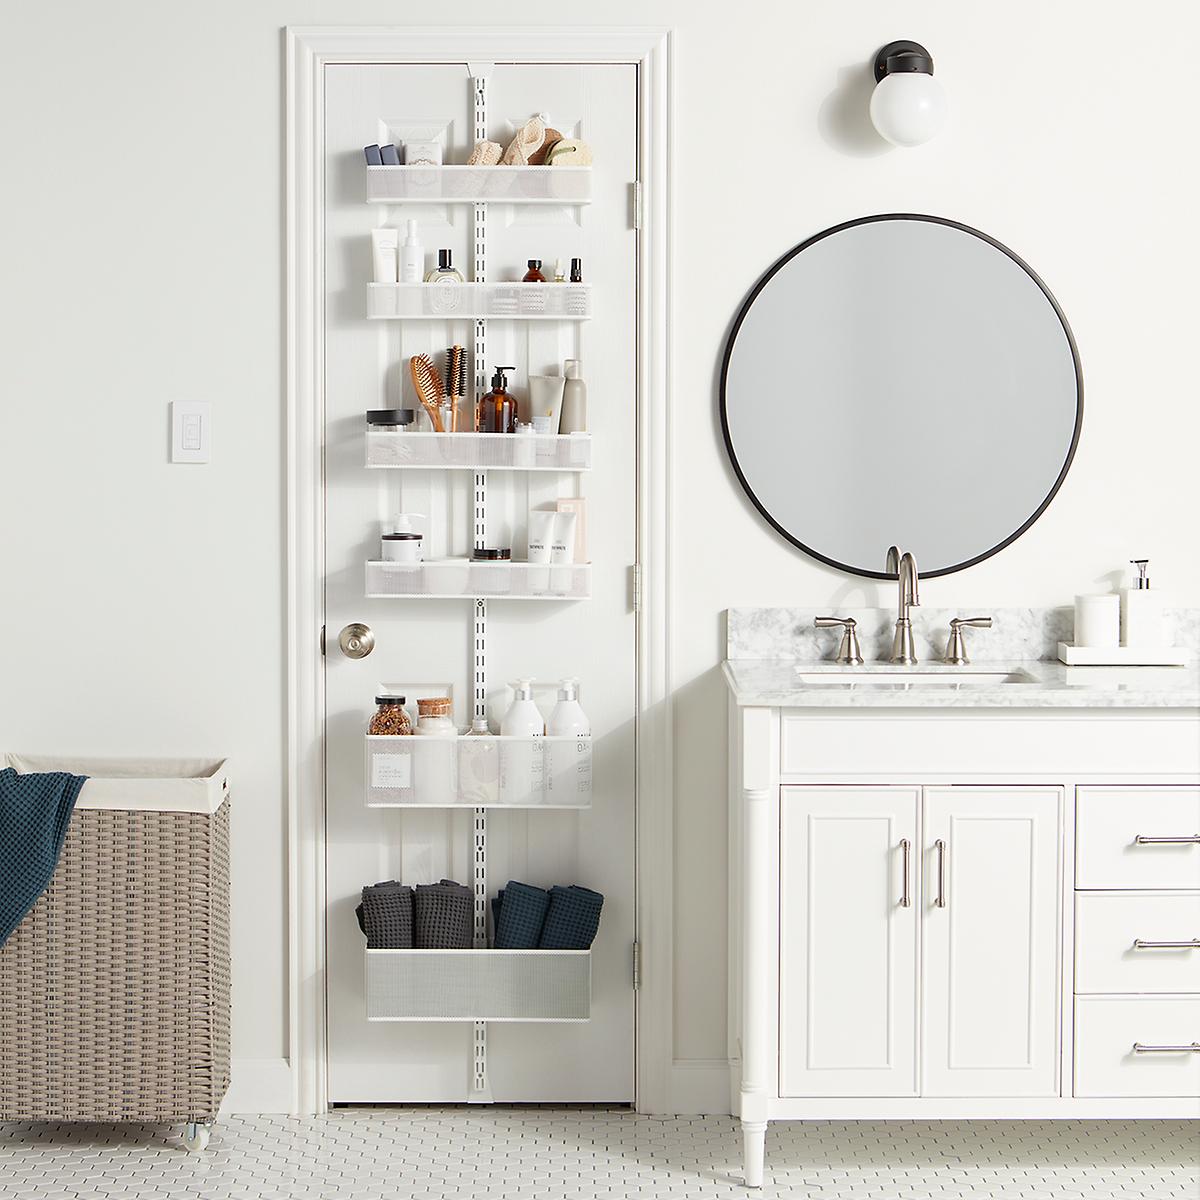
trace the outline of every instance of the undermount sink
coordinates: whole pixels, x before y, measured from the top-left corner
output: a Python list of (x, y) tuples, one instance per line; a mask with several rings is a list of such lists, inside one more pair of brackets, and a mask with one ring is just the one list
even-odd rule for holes
[(974, 670), (966, 668), (947, 668), (943, 670), (924, 670), (909, 668), (875, 671), (865, 671), (852, 667), (834, 667), (816, 670), (804, 667), (796, 667), (796, 682), (808, 686), (831, 685), (865, 687), (894, 687), (901, 686), (931, 688), (992, 687), (1007, 684), (1032, 682), (1032, 677), (1019, 670)]

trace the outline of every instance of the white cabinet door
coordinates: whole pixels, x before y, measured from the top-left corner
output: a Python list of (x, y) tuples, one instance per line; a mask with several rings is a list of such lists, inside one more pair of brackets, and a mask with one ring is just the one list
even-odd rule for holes
[(923, 819), (922, 1094), (929, 1096), (1046, 1096), (1058, 1094), (1061, 822), (1063, 800), (1061, 788), (926, 788)]
[(920, 789), (902, 787), (850, 788), (785, 787), (781, 802), (780, 1091), (782, 1096), (910, 1096), (916, 1093), (916, 963), (918, 898), (917, 825)]

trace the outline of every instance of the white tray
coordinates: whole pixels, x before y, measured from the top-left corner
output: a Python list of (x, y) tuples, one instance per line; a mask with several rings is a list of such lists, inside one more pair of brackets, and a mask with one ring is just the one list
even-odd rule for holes
[(1064, 664), (1086, 666), (1183, 666), (1189, 662), (1188, 651), (1182, 647), (1151, 648), (1147, 647), (1117, 647), (1101, 648), (1079, 647), (1061, 641), (1058, 645), (1058, 657)]
[(366, 735), (366, 806), (372, 808), (390, 807), (485, 807), (563, 809), (590, 808), (592, 789), (592, 737), (443, 737)]
[(459, 597), (524, 600), (577, 600), (590, 598), (591, 564), (541, 565), (524, 562), (473, 562), (464, 558), (432, 560), (418, 564), (402, 564), (379, 560), (368, 561), (366, 565), (365, 594), (367, 598), (447, 599)]
[(447, 469), (543, 471), (585, 471), (591, 468), (591, 434), (547, 435), (368, 431), (366, 438), (366, 466), (370, 468)]
[(591, 951), (546, 950), (367, 950), (366, 955), (366, 1004), (368, 1021), (585, 1021), (590, 1017)]
[(516, 204), (588, 204), (591, 199), (591, 167), (473, 165), (419, 166), (367, 166), (367, 203), (471, 203), (490, 202)]
[(525, 283), (512, 281), (496, 283), (368, 283), (367, 316), (372, 319), (413, 319), (454, 320), (479, 318), (503, 320), (585, 320), (591, 317), (591, 284)]

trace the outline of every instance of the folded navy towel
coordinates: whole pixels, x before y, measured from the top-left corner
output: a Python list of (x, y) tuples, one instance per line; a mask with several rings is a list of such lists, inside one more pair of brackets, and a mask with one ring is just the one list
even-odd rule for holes
[(369, 949), (406, 949), (414, 947), (414, 902), (412, 889), (394, 880), (362, 888), (362, 901), (356, 910), (359, 926), (366, 935)]
[(443, 880), (436, 884), (417, 885), (414, 897), (414, 946), (419, 949), (445, 948), (468, 949), (473, 946), (473, 895), (470, 888), (449, 880)]
[(10, 767), (0, 771), (0, 946), (4, 943), (47, 888), (56, 867), (75, 804), (86, 778), (62, 772), (21, 774)]
[(496, 922), (494, 945), (496, 949), (530, 949), (537, 948), (550, 900), (550, 894), (542, 888), (510, 880), (502, 893), (503, 898)]
[(564, 949), (581, 950), (590, 949), (597, 932), (604, 898), (601, 894), (579, 886), (563, 887), (555, 886), (550, 889), (548, 908), (538, 944), (539, 949)]

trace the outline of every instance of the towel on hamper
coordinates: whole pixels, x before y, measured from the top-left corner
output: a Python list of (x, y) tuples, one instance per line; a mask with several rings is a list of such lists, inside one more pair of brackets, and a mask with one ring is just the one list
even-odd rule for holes
[(362, 901), (356, 910), (359, 926), (366, 935), (369, 949), (409, 949), (413, 947), (414, 910), (412, 889), (396, 881), (387, 881), (362, 888)]
[(75, 804), (86, 777), (60, 772), (20, 774), (13, 768), (4, 768), (0, 773), (0, 947), (4, 944), (49, 885), (57, 864)]
[(590, 948), (597, 932), (604, 898), (600, 893), (574, 885), (570, 887), (553, 886), (549, 893), (549, 905), (538, 945), (540, 949), (586, 950)]
[(438, 884), (416, 885), (414, 900), (414, 944), (417, 949), (460, 948), (471, 948), (473, 944), (473, 895), (471, 889), (452, 881), (443, 879)]
[(550, 901), (550, 894), (542, 888), (510, 880), (501, 894), (503, 898), (498, 910), (494, 943), (495, 949), (533, 949), (538, 947), (542, 929)]

